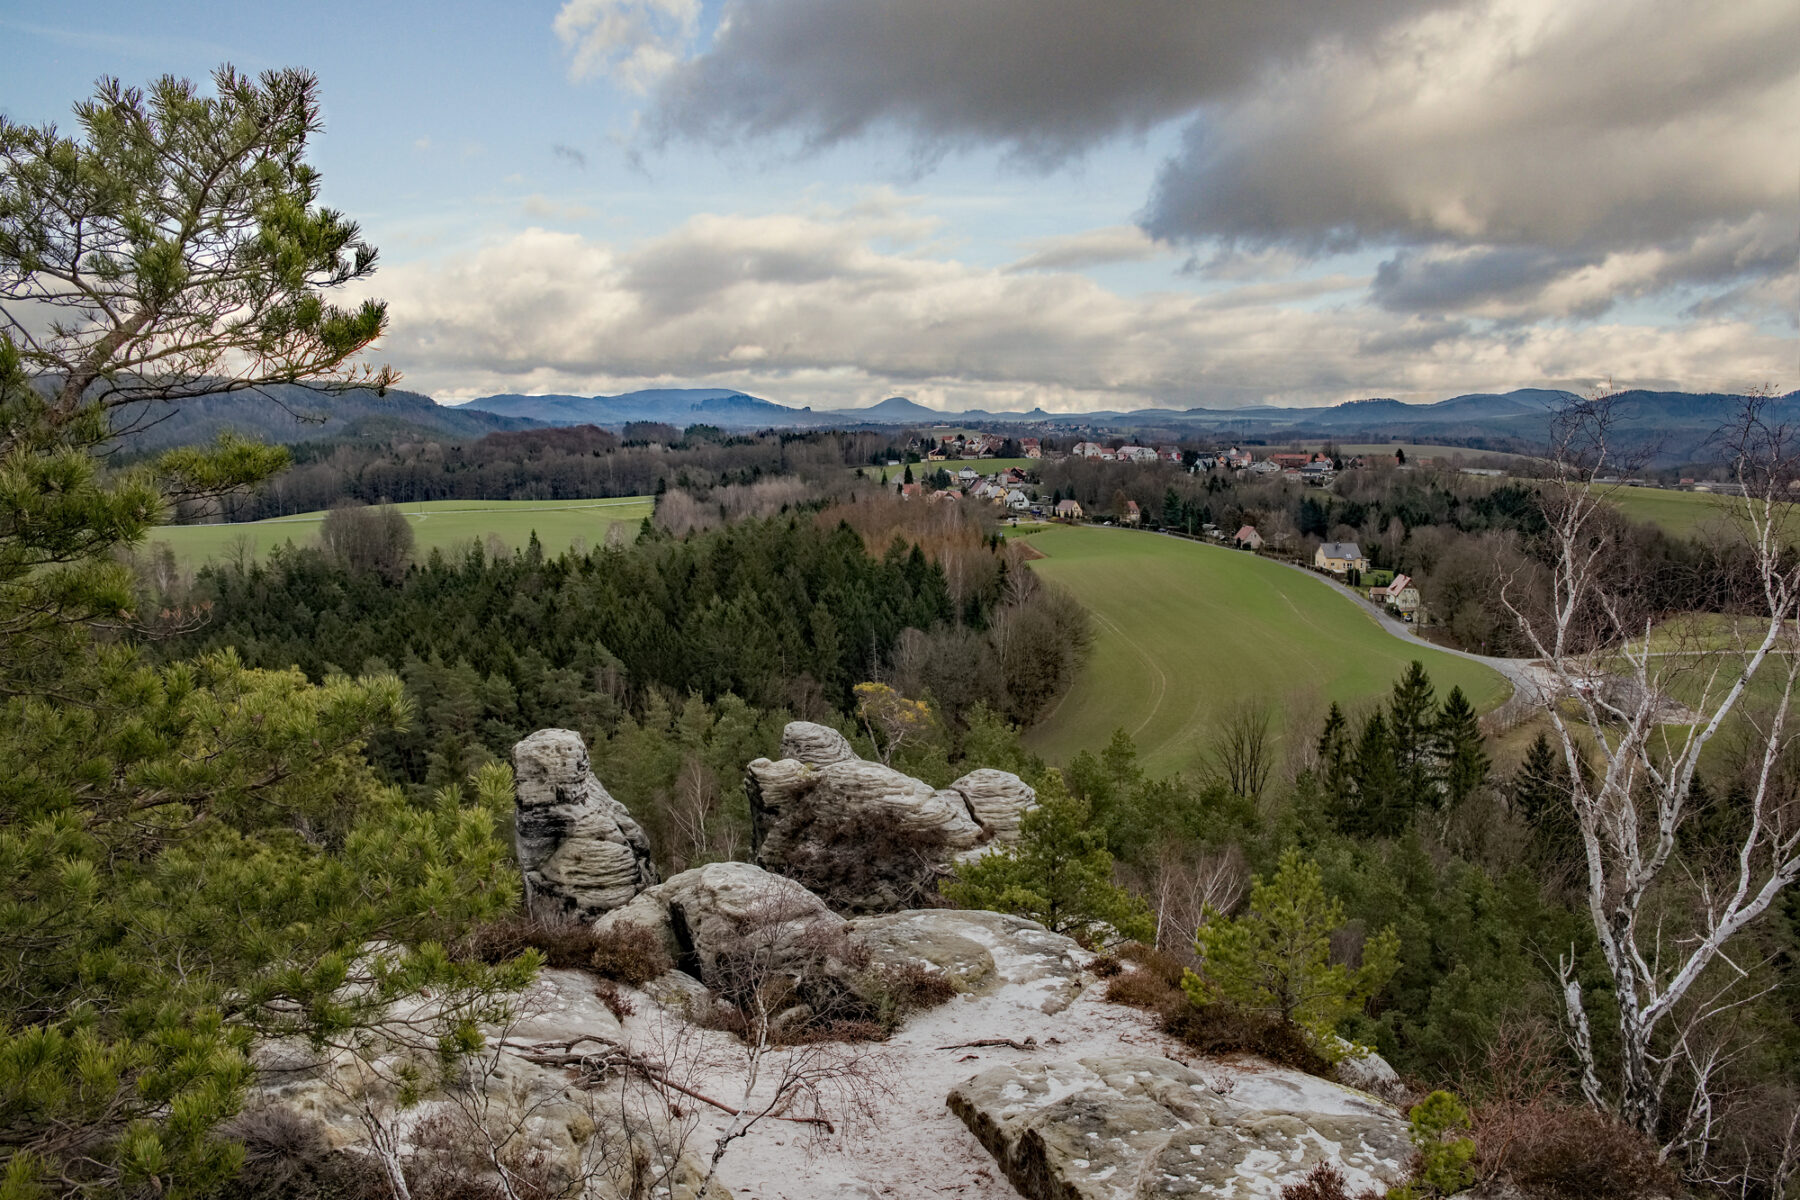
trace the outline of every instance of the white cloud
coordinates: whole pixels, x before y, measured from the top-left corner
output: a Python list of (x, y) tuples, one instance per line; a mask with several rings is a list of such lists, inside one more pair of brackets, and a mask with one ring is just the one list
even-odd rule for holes
[(644, 93), (681, 61), (696, 32), (700, 13), (699, 0), (566, 0), (552, 23), (557, 37), (571, 53), (570, 75), (577, 80), (606, 74), (628, 90)]
[(568, 233), (536, 228), (442, 260), (384, 269), (374, 290), (389, 299), (394, 326), (382, 352), (417, 387), (447, 399), (504, 391), (606, 392), (670, 383), (734, 386), (786, 403), (837, 407), (902, 393), (947, 407), (1083, 409), (1264, 403), (1327, 403), (1372, 395), (1431, 400), (1464, 391), (1532, 385), (1581, 386), (1610, 376), (1623, 384), (1729, 390), (1784, 376), (1792, 344), (1732, 315), (1693, 319), (1679, 329), (1617, 322), (1490, 327), (1395, 311), (1348, 296), (1335, 306), (1305, 303), (1324, 294), (1358, 291), (1365, 281), (1345, 275), (1248, 285), (1219, 294), (1119, 295), (1076, 273), (979, 268), (940, 255), (916, 239), (919, 216), (895, 204), (885, 214), (848, 210), (772, 216), (703, 215), (649, 242), (618, 246)]

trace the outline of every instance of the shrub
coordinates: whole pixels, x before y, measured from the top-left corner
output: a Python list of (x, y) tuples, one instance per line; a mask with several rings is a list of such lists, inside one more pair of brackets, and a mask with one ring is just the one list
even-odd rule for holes
[(571, 917), (547, 918), (523, 912), (514, 912), (476, 926), (467, 936), (461, 949), (465, 957), (492, 963), (505, 962), (532, 948), (540, 951), (546, 966), (557, 968), (585, 968), (589, 965), (596, 941), (591, 924)]
[(1541, 1200), (1621, 1200), (1675, 1190), (1676, 1180), (1659, 1158), (1656, 1145), (1612, 1116), (1588, 1107), (1542, 1103), (1480, 1112), (1476, 1131), (1480, 1147), (1478, 1161), (1484, 1174), (1502, 1178)]
[(594, 987), (594, 994), (615, 1017), (621, 1021), (633, 1014), (637, 1010), (631, 1000), (619, 987), (617, 983), (609, 979), (603, 979)]
[(591, 931), (589, 959), (584, 964), (607, 978), (636, 987), (640, 987), (668, 972), (674, 965), (661, 938), (655, 931), (639, 925), (622, 922), (602, 931)]
[(1417, 1149), (1412, 1181), (1392, 1194), (1396, 1200), (1414, 1200), (1418, 1197), (1433, 1195), (1448, 1196), (1467, 1187), (1475, 1181), (1476, 1175), (1471, 1163), (1476, 1151), (1476, 1142), (1472, 1137), (1456, 1136), (1472, 1128), (1468, 1110), (1453, 1094), (1442, 1090), (1433, 1092), (1409, 1111), (1410, 1136)]
[(1349, 1192), (1343, 1173), (1334, 1162), (1324, 1161), (1317, 1164), (1301, 1181), (1284, 1186), (1281, 1192), (1281, 1200), (1382, 1200), (1383, 1193), (1372, 1188), (1353, 1195)]
[(1227, 1003), (1193, 1004), (1180, 985), (1183, 969), (1178, 960), (1164, 952), (1136, 945), (1122, 948), (1121, 956), (1136, 965), (1110, 978), (1104, 998), (1111, 1002), (1146, 1010), (1157, 1014), (1162, 1029), (1198, 1052), (1211, 1055), (1245, 1051), (1314, 1075), (1328, 1076), (1332, 1065), (1317, 1052), (1305, 1031), (1274, 1016)]
[[(886, 811), (864, 810), (816, 816), (806, 838), (790, 848), (784, 857), (782, 872), (821, 898), (835, 912), (857, 912), (945, 906), (947, 902), (937, 890), (951, 852), (942, 831), (905, 826)], [(881, 903), (870, 904), (870, 897), (884, 897)]]

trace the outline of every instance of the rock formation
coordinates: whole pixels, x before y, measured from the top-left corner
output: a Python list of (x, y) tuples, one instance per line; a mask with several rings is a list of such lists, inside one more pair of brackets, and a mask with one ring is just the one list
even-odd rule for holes
[(796, 970), (813, 959), (820, 942), (844, 928), (844, 919), (829, 911), (820, 899), (797, 883), (747, 863), (721, 861), (683, 872), (641, 893), (627, 905), (603, 917), (595, 926), (602, 934), (627, 923), (650, 929), (662, 939), (677, 969), (711, 988), (730, 987), (731, 965), (724, 960), (743, 946), (746, 937), (755, 937), (764, 953), (763, 969), (774, 971)]
[(951, 1090), (947, 1104), (995, 1158), (1007, 1176), (1028, 1200), (1148, 1200), (1153, 1197), (1274, 1195), (1325, 1159), (1338, 1163), (1350, 1194), (1403, 1183), (1412, 1151), (1404, 1121), (1392, 1107), (1324, 1081), (1275, 1067), (1255, 1075), (1222, 1077), (1217, 1089), (1198, 1071), (1161, 1056), (1124, 1054), (1067, 1061), (1032, 1061), (989, 1069)]
[(568, 730), (546, 728), (515, 744), (515, 847), (531, 912), (542, 917), (569, 915), (588, 920), (623, 905), (658, 879), (646, 836), (622, 804), (609, 795), (590, 770), (588, 752), (579, 734)]
[(937, 789), (882, 764), (861, 760), (837, 731), (807, 722), (792, 722), (784, 730), (781, 760), (756, 759), (747, 766), (746, 785), (751, 804), (753, 841), (757, 862), (774, 872), (806, 876), (822, 858), (858, 848), (844, 844), (846, 838), (889, 844), (886, 859), (867, 860), (849, 894), (833, 896), (834, 901), (854, 911), (880, 911), (904, 905), (918, 889), (920, 874), (945, 869), (959, 855), (990, 843), (1016, 841), (1022, 814), (1035, 804), (1035, 792), (1014, 774), (988, 769), (973, 771), (945, 789)]

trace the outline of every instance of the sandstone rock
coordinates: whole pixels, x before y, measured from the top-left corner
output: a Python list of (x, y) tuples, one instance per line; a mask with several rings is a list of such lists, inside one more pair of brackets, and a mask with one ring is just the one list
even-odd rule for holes
[[(1035, 801), (1035, 793), (1014, 774), (986, 769), (971, 772), (947, 789), (937, 789), (882, 764), (858, 759), (843, 736), (824, 726), (794, 721), (785, 728), (781, 760), (757, 759), (746, 767), (746, 787), (751, 803), (753, 845), (758, 863), (775, 872), (796, 874), (831, 894), (833, 903), (853, 911), (884, 911), (915, 901), (920, 889), (961, 856), (992, 841), (1016, 841), (1020, 817)], [(849, 873), (832, 867), (833, 882), (827, 887), (810, 875), (822, 859), (842, 858), (847, 839), (875, 830), (889, 846), (886, 854)]]
[(795, 721), (785, 725), (781, 746), (782, 758), (796, 760), (814, 769), (840, 762), (854, 760), (859, 757), (845, 737), (835, 729), (811, 722)]
[[(321, 1136), (324, 1150), (355, 1154), (370, 1153), (364, 1107), (382, 1116), (401, 1158), (435, 1160), (441, 1168), (478, 1180), (489, 1177), (489, 1138), (513, 1161), (531, 1161), (549, 1195), (577, 1194), (597, 1200), (623, 1200), (632, 1194), (630, 1179), (633, 1161), (655, 1163), (670, 1174), (659, 1194), (682, 1200), (728, 1200), (729, 1192), (716, 1183), (701, 1192), (704, 1169), (681, 1144), (679, 1128), (634, 1116), (623, 1123), (618, 1098), (583, 1091), (562, 1071), (534, 1063), (508, 1048), (493, 1046), (466, 1062), (454, 1086), (403, 1109), (395, 1082), (406, 1059), (399, 1054), (370, 1059), (343, 1051), (316, 1057), (302, 1044), (292, 1040), (259, 1047), (256, 1057), (262, 1080), (247, 1099), (247, 1113), (275, 1110), (295, 1117)], [(547, 1038), (572, 1038), (586, 1031), (580, 1014), (569, 1012), (570, 1024), (545, 1026)]]
[(646, 836), (621, 803), (611, 797), (591, 772), (587, 750), (577, 732), (546, 728), (517, 743), (513, 751), (516, 786), (515, 845), (530, 910), (541, 916), (573, 915), (586, 920), (623, 905), (658, 880)]
[(1338, 1082), (1388, 1100), (1396, 1100), (1404, 1091), (1404, 1086), (1394, 1068), (1380, 1055), (1371, 1051), (1362, 1055), (1344, 1058), (1336, 1065), (1334, 1076)]
[[(1199, 1072), (1163, 1057), (1131, 1056), (1085, 1058), (1072, 1062), (1028, 1062), (987, 1071), (952, 1089), (947, 1103), (989, 1151), (1021, 1193), (1032, 1200), (1134, 1200), (1153, 1197), (1276, 1195), (1327, 1157), (1341, 1166), (1351, 1193), (1370, 1187), (1382, 1190), (1403, 1180), (1412, 1149), (1403, 1120), (1393, 1108), (1326, 1082), (1274, 1068), (1216, 1089)], [(1285, 1092), (1304, 1107), (1281, 1109), (1262, 1106), (1262, 1101)], [(1281, 1087), (1255, 1086), (1272, 1075)]]
[(893, 963), (921, 962), (948, 973), (966, 995), (985, 996), (1005, 987), (1013, 988), (1017, 1002), (1048, 1014), (1063, 1011), (1090, 982), (1082, 972), (1092, 956), (1067, 937), (1053, 933), (1029, 919), (995, 912), (927, 909), (856, 918), (847, 926), (854, 938), (866, 945), (877, 960)]
[(949, 788), (961, 796), (973, 818), (991, 839), (1004, 843), (1017, 842), (1021, 820), (1025, 812), (1036, 805), (1036, 792), (1017, 776), (1008, 772), (983, 767), (969, 773), (951, 784)]
[(652, 929), (663, 938), (679, 970), (713, 988), (732, 982), (722, 978), (721, 956), (741, 947), (746, 935), (754, 935), (764, 948), (763, 965), (778, 972), (795, 969), (816, 952), (822, 939), (838, 931), (845, 922), (798, 883), (747, 863), (725, 862), (705, 865), (679, 874), (637, 896), (632, 903), (600, 919), (595, 929), (604, 930), (628, 923)]

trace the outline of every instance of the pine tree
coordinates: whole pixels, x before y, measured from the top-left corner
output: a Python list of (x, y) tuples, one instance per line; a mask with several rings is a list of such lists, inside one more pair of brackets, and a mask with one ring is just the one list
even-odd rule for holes
[(1377, 710), (1366, 720), (1359, 738), (1351, 770), (1353, 786), (1349, 805), (1340, 812), (1338, 826), (1345, 833), (1374, 836), (1394, 836), (1402, 830), (1411, 815), (1401, 793), (1401, 782), (1394, 756), (1394, 745), (1384, 714)]
[(1453, 688), (1439, 714), (1436, 732), (1436, 753), (1448, 805), (1459, 805), (1485, 781), (1491, 762), (1486, 752), (1475, 712), (1459, 686)]
[(1113, 859), (1094, 823), (1088, 803), (1069, 795), (1059, 770), (1047, 771), (1038, 788), (1038, 805), (1023, 816), (1019, 843), (957, 867), (955, 876), (942, 885), (943, 894), (959, 907), (1011, 912), (1039, 921), (1052, 931), (1084, 938), (1110, 930), (1121, 937), (1145, 940), (1153, 935), (1154, 925), (1144, 900), (1111, 882)]
[(1571, 801), (1569, 779), (1566, 764), (1555, 750), (1546, 734), (1541, 731), (1529, 748), (1524, 759), (1512, 778), (1510, 789), (1515, 809), (1532, 828), (1541, 846), (1559, 861), (1569, 861), (1580, 854), (1580, 836)]
[(1319, 782), (1324, 791), (1327, 803), (1335, 809), (1342, 809), (1350, 799), (1353, 784), (1350, 739), (1348, 721), (1338, 703), (1334, 701), (1330, 706), (1316, 746), (1316, 751), (1319, 767)]
[(1421, 662), (1414, 660), (1393, 689), (1388, 709), (1388, 723), (1399, 786), (1398, 801), (1408, 818), (1422, 806), (1438, 807), (1442, 799), (1435, 752), (1437, 714), (1433, 686)]
[(1335, 1034), (1337, 1023), (1363, 1006), (1398, 970), (1399, 938), (1391, 925), (1366, 941), (1358, 969), (1330, 962), (1331, 935), (1346, 922), (1342, 902), (1325, 894), (1320, 867), (1293, 847), (1283, 854), (1275, 877), (1255, 881), (1246, 913), (1234, 920), (1209, 907), (1206, 920), (1196, 932), (1195, 950), (1200, 960), (1199, 970), (1186, 972), (1182, 987), (1194, 1004), (1225, 1002), (1278, 1017), (1307, 1031), (1319, 1052), (1330, 1060), (1342, 1056)]

